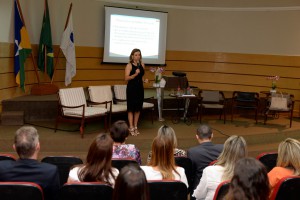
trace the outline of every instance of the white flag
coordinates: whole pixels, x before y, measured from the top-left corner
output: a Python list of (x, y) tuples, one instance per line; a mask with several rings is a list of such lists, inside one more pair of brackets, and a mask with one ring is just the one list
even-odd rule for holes
[(65, 81), (65, 85), (67, 86), (72, 82), (72, 78), (76, 75), (76, 62), (75, 47), (74, 40), (73, 27), (72, 12), (70, 12), (70, 15), (67, 27), (66, 28), (63, 33), (60, 47), (62, 50), (66, 58), (66, 66)]

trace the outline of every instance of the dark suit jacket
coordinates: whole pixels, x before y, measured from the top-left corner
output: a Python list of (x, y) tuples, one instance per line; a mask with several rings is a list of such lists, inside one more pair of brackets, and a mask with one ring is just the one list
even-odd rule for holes
[(57, 199), (60, 181), (59, 183), (59, 176), (57, 167), (51, 164), (38, 162), (37, 160), (31, 159), (20, 159), (16, 161), (5, 160), (0, 162), (0, 181), (18, 181), (33, 182), (41, 186), (43, 190), (44, 194), (45, 200)]
[(193, 188), (195, 189), (198, 185), (202, 176), (203, 170), (203, 169), (209, 165), (209, 163), (217, 159), (223, 149), (223, 144), (214, 144), (211, 142), (205, 142), (189, 149), (187, 153), (187, 156), (191, 159), (193, 166), (194, 181), (194, 185)]

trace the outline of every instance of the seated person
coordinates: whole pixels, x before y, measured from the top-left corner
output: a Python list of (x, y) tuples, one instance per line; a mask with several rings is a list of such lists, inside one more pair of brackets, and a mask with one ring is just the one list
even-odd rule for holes
[(118, 169), (111, 167), (112, 149), (113, 141), (109, 135), (104, 133), (100, 133), (94, 140), (90, 146), (87, 156), (85, 164), (76, 166), (70, 170), (68, 179), (67, 183), (78, 182), (104, 182), (113, 187), (115, 183), (115, 180), (119, 173)]
[(28, 126), (23, 126), (16, 131), (15, 136), (13, 147), (17, 153), (19, 157), (18, 161), (5, 160), (0, 162), (0, 181), (32, 182), (37, 184), (41, 186), (43, 190), (44, 194), (45, 200), (57, 199), (57, 195), (60, 187), (59, 176), (58, 170), (56, 166), (51, 164), (46, 163), (42, 163), (37, 160), (40, 149), (39, 136), (37, 131), (34, 127)]
[(216, 189), (220, 183), (227, 180), (231, 180), (233, 176), (234, 166), (238, 160), (247, 156), (247, 150), (246, 143), (243, 137), (239, 136), (233, 135), (226, 140), (224, 144), (224, 148), (217, 161), (215, 165), (206, 167), (203, 171), (202, 177), (200, 180), (200, 182), (194, 191), (193, 196), (197, 199), (202, 199), (209, 200), (213, 199)]
[(253, 158), (243, 158), (236, 162), (234, 169), (233, 178), (231, 179), (230, 188), (225, 200), (242, 200), (240, 199), (247, 200), (267, 200), (269, 197), (269, 182), (266, 170), (262, 163), (257, 160)]
[(300, 143), (297, 139), (288, 138), (287, 139), (280, 143), (278, 149), (278, 155), (276, 167), (275, 167), (268, 173), (269, 181), (271, 189), (271, 193), (272, 193), (274, 186), (278, 183), (280, 179), (284, 177), (293, 175), (298, 176), (300, 175)]
[(141, 165), (141, 161), (140, 152), (138, 148), (133, 144), (125, 144), (125, 142), (129, 134), (128, 126), (125, 121), (120, 120), (115, 122), (112, 126), (110, 130), (110, 134), (114, 142), (113, 145), (113, 151), (112, 158), (131, 158), (135, 160)]
[(152, 146), (152, 156), (148, 166), (141, 166), (141, 167), (144, 171), (146, 175), (146, 179), (149, 180), (177, 180), (181, 181), (186, 184), (186, 185), (188, 189), (188, 184), (184, 168), (176, 166), (175, 164), (174, 153), (174, 142), (168, 137), (164, 137), (156, 136), (153, 141)]
[(121, 169), (121, 171), (116, 180), (116, 182), (113, 193), (113, 200), (150, 200), (149, 189), (145, 175), (144, 171), (141, 169), (139, 165), (135, 164), (129, 164)]
[[(186, 151), (182, 149), (178, 149), (177, 146), (177, 140), (176, 135), (174, 129), (166, 125), (164, 125), (160, 127), (158, 131), (157, 136), (160, 137), (168, 138), (168, 140), (172, 141), (174, 145), (174, 156), (185, 156), (186, 158)], [(150, 151), (147, 158), (147, 163), (149, 163), (151, 159), (152, 153), (152, 151)]]

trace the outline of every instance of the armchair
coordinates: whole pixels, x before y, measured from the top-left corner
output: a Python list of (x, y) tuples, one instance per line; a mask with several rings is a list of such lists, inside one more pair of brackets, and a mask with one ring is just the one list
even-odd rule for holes
[(239, 109), (250, 110), (254, 110), (255, 112), (255, 119), (257, 124), (257, 115), (259, 107), (259, 94), (255, 92), (246, 92), (234, 91), (233, 94), (232, 101), (231, 120), (232, 122), (233, 120), (234, 111)]
[[(126, 91), (127, 85), (114, 85), (113, 87), (114, 95), (114, 99), (116, 102), (116, 104), (121, 104), (125, 105), (127, 104), (126, 101), (127, 97), (126, 96)], [(154, 104), (152, 103), (144, 102), (143, 105), (143, 110), (151, 110), (151, 115), (152, 123), (153, 125), (153, 118)], [(146, 98), (143, 100), (153, 99), (153, 97), (149, 97), (151, 98)]]
[(226, 122), (226, 116), (225, 97), (223, 92), (221, 91), (214, 91), (204, 90), (200, 90), (198, 94), (199, 97), (198, 108), (197, 120), (199, 115), (200, 115), (200, 124), (202, 121), (202, 115), (205, 109), (209, 109), (220, 110), (220, 120), (223, 113), (224, 117), (224, 125)]
[[(98, 120), (104, 118), (105, 122), (104, 123), (105, 129), (107, 129), (107, 109), (100, 107), (92, 107), (88, 106), (85, 95), (84, 90), (82, 87), (59, 89), (58, 96), (59, 99), (58, 104), (58, 113), (55, 126), (55, 132), (56, 132), (58, 124), (61, 121), (75, 123), (80, 123), (80, 132), (82, 139), (84, 136), (84, 127), (86, 121)], [(101, 104), (108, 104), (105, 102)]]
[(268, 99), (267, 107), (265, 112), (264, 115), (264, 123), (265, 125), (268, 117), (268, 115), (272, 115), (274, 119), (279, 117), (279, 113), (288, 113), (290, 118), (290, 129), (292, 125), (293, 112), (294, 106), (294, 104), (293, 95), (289, 94), (271, 94), (271, 95)]

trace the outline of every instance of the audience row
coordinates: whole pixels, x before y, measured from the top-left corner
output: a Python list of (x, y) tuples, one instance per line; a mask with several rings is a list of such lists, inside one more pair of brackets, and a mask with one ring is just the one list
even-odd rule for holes
[[(230, 190), (225, 199), (257, 199), (261, 200), (268, 199), (276, 183), (283, 177), (300, 174), (300, 141), (288, 138), (279, 144), (277, 166), (268, 173), (263, 165), (254, 158), (249, 158), (247, 154), (247, 145), (245, 139), (241, 136), (232, 135), (225, 141), (224, 145), (212, 143), (213, 134), (211, 128), (204, 124), (200, 125), (195, 136), (200, 144), (186, 151), (177, 148), (177, 142), (175, 131), (170, 127), (165, 125), (159, 128), (157, 136), (153, 140), (152, 149), (148, 156), (146, 166), (141, 166), (141, 158), (139, 149), (133, 144), (124, 144), (129, 134), (127, 123), (123, 121), (117, 121), (111, 126), (110, 135), (104, 133), (98, 134), (91, 144), (84, 164), (75, 166), (69, 171), (68, 183), (81, 182), (103, 182), (114, 187), (113, 199), (149, 199), (149, 191), (146, 180), (177, 180), (182, 182), (189, 188), (188, 180), (184, 168), (176, 166), (174, 156), (188, 156), (192, 162), (192, 172), (194, 177), (191, 193), (191, 198), (208, 200), (213, 199), (216, 189), (221, 182), (230, 181)], [(0, 161), (0, 181), (24, 181), (37, 183), (43, 188), (45, 199), (57, 199), (60, 185), (57, 167), (47, 163), (42, 163), (37, 161), (40, 146), (38, 133), (34, 127), (24, 126), (17, 130), (13, 146), (20, 158), (16, 161)], [(113, 168), (111, 162), (112, 158), (134, 158), (139, 165), (130, 165), (123, 168), (119, 174), (119, 169)], [(216, 159), (213, 165), (209, 164)]]

